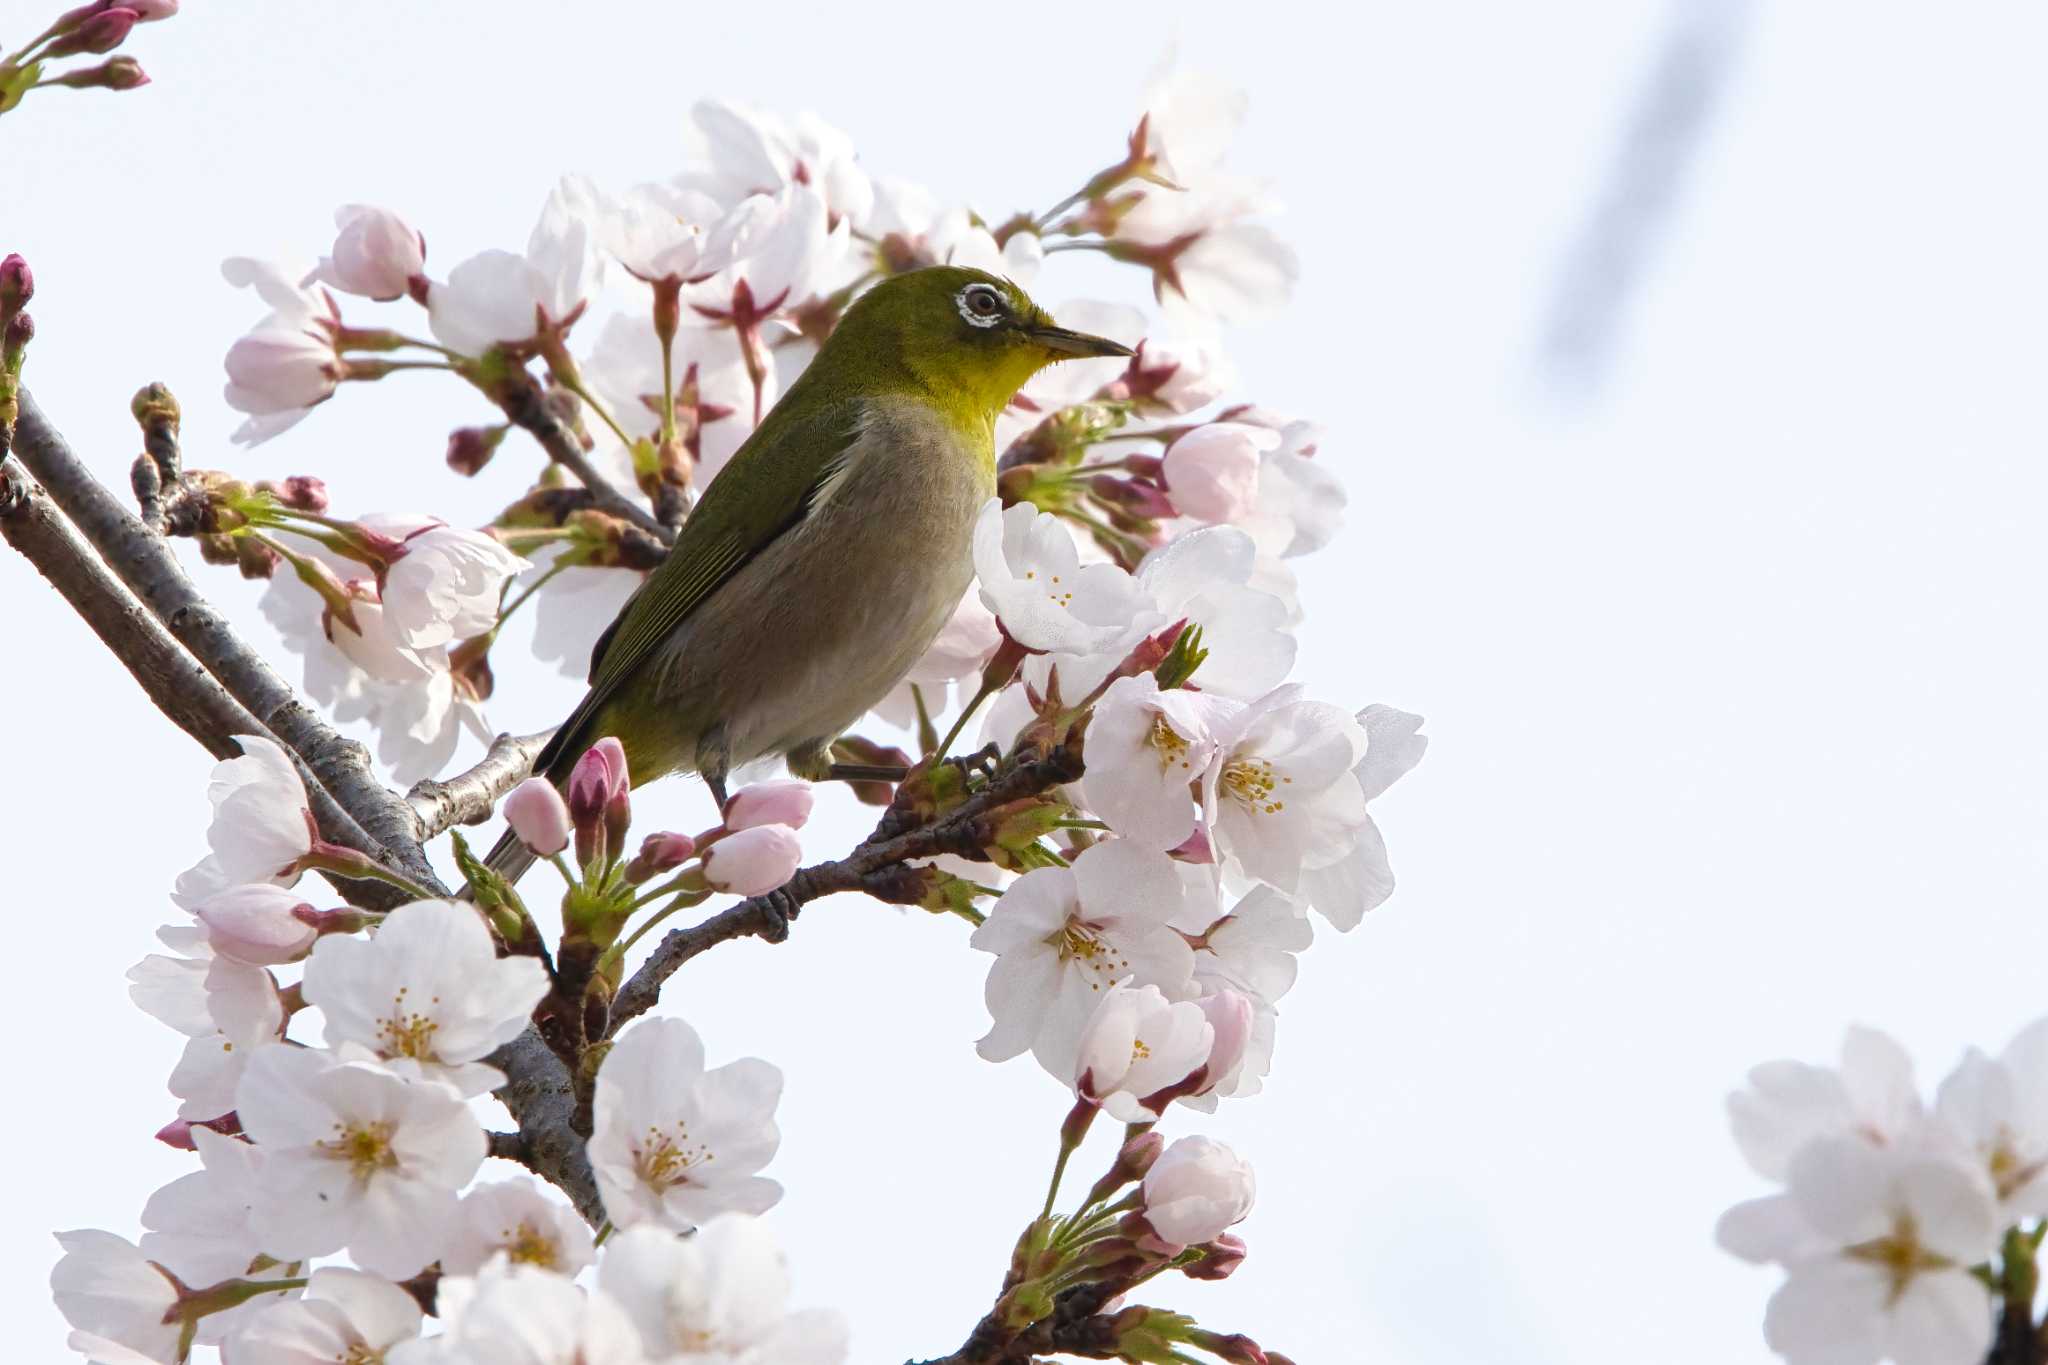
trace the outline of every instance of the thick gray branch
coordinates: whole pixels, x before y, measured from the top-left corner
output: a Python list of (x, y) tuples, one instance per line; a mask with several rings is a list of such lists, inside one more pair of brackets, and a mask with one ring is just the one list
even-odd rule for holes
[(406, 799), (416, 819), (416, 840), (426, 842), (456, 825), (478, 824), (489, 818), (498, 800), (529, 775), (533, 760), (552, 734), (552, 730), (524, 736), (497, 735), (483, 759), (468, 771), (446, 780), (425, 779), (413, 786)]

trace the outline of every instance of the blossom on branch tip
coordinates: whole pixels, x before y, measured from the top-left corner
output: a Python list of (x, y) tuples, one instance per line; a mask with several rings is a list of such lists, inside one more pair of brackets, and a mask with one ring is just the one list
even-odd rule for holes
[(1162, 461), (1169, 497), (1177, 511), (1200, 522), (1213, 524), (1234, 523), (1251, 514), (1257, 506), (1258, 478), (1263, 455), (1281, 445), (1278, 433), (1247, 424), (1218, 421), (1196, 427), (1169, 444)]
[(706, 1071), (702, 1042), (687, 1022), (651, 1017), (633, 1024), (610, 1048), (598, 1073), (589, 1156), (608, 1217), (620, 1229), (650, 1222), (676, 1231), (695, 1226), (722, 1212), (762, 1213), (780, 1199), (781, 1185), (755, 1174), (773, 1157), (780, 1141), (773, 1115), (782, 1089), (781, 1072), (761, 1059), (745, 1058)]
[(585, 1291), (563, 1275), (497, 1257), (473, 1276), (448, 1276), (439, 1281), (437, 1311), (445, 1328), (441, 1336), (399, 1344), (387, 1357), (384, 1365), (648, 1365), (636, 1330), (621, 1308), (605, 1293)]
[(327, 1045), (354, 1044), (387, 1061), (415, 1063), (424, 1077), (444, 1082), (463, 1095), (479, 1095), (503, 1083), (503, 1074), (480, 1060), (521, 1033), (548, 987), (546, 970), (535, 957), (496, 955), (489, 930), (475, 907), (461, 902), (429, 900), (403, 905), (389, 914), (371, 937), (327, 935), (314, 946), (301, 982), (305, 1000), (323, 1012)]
[[(1341, 932), (1357, 927), (1365, 913), (1382, 904), (1392, 893), (1395, 883), (1383, 838), (1375, 821), (1367, 814), (1349, 853), (1339, 860), (1305, 870), (1300, 887), (1307, 902)], [(1367, 736), (1367, 749), (1353, 773), (1368, 804), (1423, 758), (1429, 738), (1419, 733), (1424, 718), (1376, 703), (1357, 713), (1356, 720)]]
[(444, 1273), (473, 1275), (496, 1255), (503, 1254), (512, 1261), (571, 1276), (589, 1265), (595, 1256), (591, 1229), (569, 1205), (551, 1198), (533, 1178), (523, 1177), (477, 1184), (462, 1196), (460, 1214), (441, 1258)]
[(523, 254), (494, 249), (480, 253), (453, 267), (446, 282), (433, 282), (426, 293), (430, 327), (440, 344), (465, 355), (480, 355), (495, 345), (518, 345), (534, 341), (543, 331), (564, 329), (579, 315), (602, 280), (603, 262), (594, 245), (595, 192), (586, 182), (566, 177), (550, 194)]
[(528, 850), (543, 858), (552, 857), (567, 848), (573, 831), (567, 804), (552, 782), (540, 777), (529, 777), (516, 786), (504, 799), (501, 810), (510, 828)]
[(801, 862), (801, 843), (795, 830), (781, 823), (748, 826), (720, 839), (703, 852), (704, 880), (715, 890), (745, 896), (762, 895), (787, 883)]
[(380, 1362), (392, 1347), (419, 1337), (423, 1316), (418, 1304), (406, 1290), (384, 1278), (345, 1267), (329, 1266), (312, 1271), (303, 1298), (266, 1305), (229, 1336), (224, 1347), (224, 1359), (258, 1361), (266, 1365), (331, 1365), (335, 1362)]
[(801, 829), (808, 819), (816, 799), (810, 782), (794, 779), (772, 779), (750, 785), (733, 793), (725, 809), (723, 822), (727, 828), (735, 831), (761, 825), (783, 825), (793, 830)]
[(1156, 1120), (1178, 1090), (1207, 1065), (1217, 1036), (1202, 1007), (1193, 1001), (1171, 1001), (1155, 986), (1117, 986), (1102, 995), (1081, 1035), (1073, 1084), (1077, 1095), (1096, 1104), (1124, 1123), (1144, 1123)]
[(1825, 1137), (1854, 1136), (1880, 1147), (1897, 1141), (1920, 1125), (1926, 1111), (1917, 1091), (1911, 1059), (1894, 1039), (1875, 1029), (1855, 1025), (1845, 1033), (1839, 1068), (1820, 1067), (1792, 1060), (1769, 1061), (1750, 1070), (1747, 1087), (1728, 1096), (1727, 1108), (1736, 1144), (1753, 1170), (1768, 1179), (1785, 1181), (1796, 1153), (1810, 1142)]
[(262, 1248), (279, 1259), (301, 1259), (346, 1250), (359, 1267), (400, 1279), (434, 1261), (449, 1240), (458, 1211), (457, 1192), (474, 1176), (486, 1153), (485, 1135), (465, 1101), (443, 1084), (414, 1078), (374, 1060), (293, 1047), (262, 1048), (242, 1076), (234, 1106), (248, 1135), (266, 1151), (251, 1222)]
[(1335, 706), (1302, 699), (1297, 686), (1280, 688), (1235, 715), (1204, 778), (1206, 822), (1219, 853), (1249, 876), (1291, 894), (1301, 885), (1305, 870), (1329, 866), (1351, 853), (1368, 822), (1362, 786), (1352, 770), (1367, 751), (1367, 735), (1350, 714)]
[(90, 1229), (57, 1233), (57, 1239), (65, 1254), (51, 1272), (50, 1285), (58, 1311), (80, 1332), (131, 1350), (143, 1359), (167, 1363), (177, 1358), (181, 1323), (175, 1311), (179, 1297), (173, 1282), (132, 1244), (109, 1232)]
[(194, 909), (195, 917), (205, 926), (214, 951), (222, 956), (255, 966), (269, 966), (295, 961), (310, 950), (320, 931), (298, 912), (312, 912), (312, 907), (293, 891), (270, 883), (253, 883), (229, 888), (208, 897)]
[(382, 574), (381, 597), (385, 618), (395, 639), (411, 650), (424, 650), (481, 635), (495, 627), (504, 590), (509, 580), (530, 566), (489, 534), (435, 523), (405, 536), (396, 560)]
[(1131, 576), (1113, 564), (1081, 565), (1073, 539), (1059, 519), (1024, 502), (1005, 509), (993, 498), (980, 511), (974, 532), (973, 551), (982, 600), (1012, 638), (1028, 649), (1083, 654), (1109, 649), (1125, 638), (1139, 614), (1149, 605)]
[(332, 297), (323, 289), (300, 283), (274, 263), (247, 258), (230, 258), (221, 265), (224, 278), (233, 286), (253, 288), (272, 310), (253, 330), (231, 346), (224, 361), (229, 380), (224, 395), (230, 406), (251, 416), (233, 436), (237, 444), (256, 444), (290, 427), (331, 394), (350, 370), (337, 345), (342, 320)]
[(1097, 704), (1088, 734), (1089, 768), (1083, 779), (1086, 806), (1121, 836), (1164, 852), (1185, 843), (1197, 829), (1195, 788), (1208, 769), (1216, 745), (1211, 723), (1217, 714), (1214, 702), (1203, 694), (1183, 689), (1161, 690), (1151, 672), (1115, 680)]

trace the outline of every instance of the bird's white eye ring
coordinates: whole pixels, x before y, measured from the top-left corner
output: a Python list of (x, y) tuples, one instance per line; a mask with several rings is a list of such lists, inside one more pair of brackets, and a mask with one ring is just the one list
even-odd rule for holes
[(964, 287), (956, 297), (956, 305), (962, 317), (972, 326), (983, 328), (994, 326), (1002, 320), (1005, 311), (1000, 292), (988, 284), (977, 282)]

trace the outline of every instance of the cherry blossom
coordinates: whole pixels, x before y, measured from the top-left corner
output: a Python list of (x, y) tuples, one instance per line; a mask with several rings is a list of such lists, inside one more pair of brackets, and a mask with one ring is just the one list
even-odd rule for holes
[(1258, 554), (1254, 541), (1236, 528), (1214, 527), (1190, 531), (1148, 554), (1137, 569), (1136, 582), (1152, 600), (1158, 625), (1184, 619), (1202, 628), (1202, 647), (1209, 652), (1195, 680), (1204, 692), (1248, 702), (1278, 685), (1293, 668), (1297, 648), (1284, 602), (1252, 584)]
[[(1305, 870), (1300, 887), (1309, 903), (1341, 932), (1357, 927), (1366, 913), (1386, 901), (1395, 885), (1384, 842), (1377, 825), (1367, 814), (1351, 851), (1338, 861)], [(1419, 733), (1424, 718), (1376, 703), (1357, 712), (1356, 720), (1367, 736), (1367, 750), (1353, 772), (1368, 804), (1420, 761), (1427, 748), (1428, 738)]]
[(381, 596), (385, 621), (397, 642), (412, 650), (423, 650), (482, 634), (496, 625), (502, 596), (508, 581), (529, 565), (485, 533), (433, 523), (405, 537), (398, 558), (385, 572)]
[(501, 812), (512, 830), (527, 849), (542, 857), (552, 857), (567, 848), (572, 832), (568, 807), (554, 784), (541, 777), (528, 777), (507, 794), (501, 806)]
[(1279, 688), (1234, 717), (1204, 780), (1207, 824), (1218, 851), (1247, 875), (1292, 894), (1300, 884), (1305, 869), (1325, 867), (1351, 854), (1368, 820), (1362, 788), (1353, 768), (1367, 751), (1366, 731), (1341, 708), (1302, 699), (1298, 686)]
[(1147, 84), (1141, 136), (1134, 136), (1134, 154), (1150, 159), (1156, 174), (1178, 186), (1195, 183), (1220, 163), (1243, 124), (1249, 101), (1246, 92), (1208, 73), (1169, 65), (1154, 73)]
[(762, 895), (785, 884), (795, 872), (801, 860), (801, 845), (795, 830), (783, 824), (764, 824), (741, 829), (719, 840), (703, 853), (704, 880), (715, 890), (746, 896)]
[(425, 285), (425, 239), (397, 215), (385, 209), (366, 205), (345, 205), (335, 212), (338, 234), (330, 256), (323, 258), (317, 272), (320, 279), (337, 289), (376, 300), (395, 300)]
[(2048, 1215), (2048, 1018), (2025, 1027), (1995, 1059), (1972, 1047), (1937, 1090), (1932, 1116), (1938, 1138), (1979, 1163), (1999, 1199), (2002, 1220), (2008, 1223)]
[(1789, 1170), (1790, 1191), (1798, 1209), (1833, 1250), (1793, 1262), (1765, 1312), (1766, 1342), (1792, 1365), (1867, 1365), (1887, 1358), (1910, 1365), (1982, 1361), (1991, 1343), (1993, 1320), (1988, 1293), (1969, 1268), (1993, 1254), (1999, 1239), (1995, 1194), (1980, 1172), (1955, 1163), (1871, 1145), (1852, 1137), (1818, 1138), (1801, 1149)]
[(722, 216), (721, 206), (708, 195), (671, 185), (644, 184), (602, 203), (596, 219), (599, 242), (630, 274), (643, 281), (680, 283), (708, 276), (726, 263), (715, 255), (706, 255), (708, 227)]
[(973, 553), (983, 603), (1017, 642), (1032, 649), (1087, 655), (1107, 649), (1126, 638), (1136, 617), (1150, 605), (1131, 576), (1109, 563), (1081, 566), (1074, 541), (1058, 518), (1024, 503), (1005, 509), (993, 498), (981, 510), (974, 532)]
[(1209, 1242), (1249, 1215), (1256, 1191), (1251, 1167), (1225, 1144), (1203, 1136), (1186, 1136), (1170, 1143), (1142, 1178), (1143, 1217), (1158, 1240), (1174, 1249)]
[(753, 195), (771, 194), (793, 184), (814, 187), (835, 219), (866, 220), (874, 203), (874, 188), (857, 162), (852, 142), (845, 134), (809, 112), (787, 117), (707, 98), (691, 108), (691, 132), (705, 164), (680, 176), (679, 182), (729, 206)]
[(281, 747), (265, 736), (236, 736), (242, 755), (218, 763), (211, 772), (208, 794), (214, 812), (206, 834), (211, 854), (179, 877), (172, 898), (182, 908), (193, 910), (206, 898), (229, 887), (260, 881), (290, 887), (299, 875), (299, 862), (310, 851), (312, 839), (305, 792), (294, 763)]
[(809, 818), (815, 799), (813, 787), (809, 782), (793, 779), (776, 779), (753, 784), (733, 793), (724, 811), (724, 823), (728, 829), (738, 830), (761, 825), (780, 825), (799, 830)]
[(513, 1261), (572, 1276), (590, 1264), (594, 1256), (592, 1229), (566, 1204), (549, 1197), (532, 1178), (522, 1177), (475, 1185), (462, 1197), (460, 1214), (440, 1261), (447, 1274), (473, 1274), (500, 1253)]
[(273, 311), (230, 348), (224, 362), (229, 379), (223, 395), (230, 406), (251, 416), (232, 436), (237, 444), (255, 445), (295, 425), (315, 406), (330, 397), (349, 369), (336, 344), (341, 316), (327, 291), (298, 284), (287, 271), (273, 263), (247, 258), (231, 258), (222, 264), (223, 277), (233, 286), (254, 288)]
[(1172, 1002), (1155, 986), (1130, 987), (1118, 985), (1102, 995), (1079, 1040), (1075, 1091), (1127, 1124), (1156, 1121), (1174, 1092), (1208, 1064), (1217, 1036), (1201, 1005), (1191, 1001)]
[[(692, 460), (694, 484), (701, 489), (717, 474), (753, 429), (754, 387), (739, 343), (731, 330), (683, 325), (671, 345), (669, 375), (678, 443)], [(649, 314), (636, 313), (608, 318), (584, 366), (587, 380), (612, 416), (630, 436), (652, 440), (660, 435), (663, 376), (661, 343)], [(637, 487), (638, 470), (607, 427), (599, 427), (600, 457), (611, 451), (621, 482)], [(763, 370), (761, 398), (765, 410), (781, 392), (776, 371)], [(588, 641), (576, 660), (578, 677), (588, 665)], [(638, 574), (623, 574), (637, 582)]]
[[(153, 1193), (143, 1209), (140, 1251), (189, 1286), (203, 1287), (233, 1278), (291, 1281), (303, 1270), (297, 1262), (277, 1262), (263, 1256), (250, 1222), (263, 1153), (253, 1145), (195, 1126), (191, 1135), (205, 1168), (176, 1179)], [(203, 1344), (215, 1344), (265, 1308), (298, 1291), (286, 1282), (277, 1293), (261, 1295), (225, 1311), (208, 1314), (197, 1323), (196, 1339)]]
[(644, 1019), (625, 1031), (611, 1048), (598, 1075), (589, 1156), (610, 1221), (620, 1229), (648, 1222), (678, 1230), (697, 1225), (723, 1211), (761, 1213), (780, 1199), (781, 1186), (756, 1174), (773, 1156), (781, 1139), (773, 1117), (782, 1087), (781, 1073), (766, 1062), (749, 1057), (706, 1071), (702, 1042), (688, 1024), (678, 1019)]
[(1823, 1137), (1852, 1136), (1878, 1146), (1889, 1146), (1921, 1125), (1926, 1111), (1915, 1086), (1911, 1060), (1895, 1040), (1875, 1029), (1858, 1026), (1849, 1029), (1844, 1039), (1839, 1070), (1784, 1059), (1766, 1063), (1750, 1070), (1747, 1087), (1728, 1096), (1727, 1106), (1735, 1141), (1753, 1170), (1768, 1179), (1785, 1181), (1795, 1154), (1809, 1143)]
[(292, 890), (269, 883), (252, 883), (220, 890), (199, 903), (193, 914), (207, 930), (209, 943), (217, 954), (249, 965), (268, 966), (295, 961), (309, 951), (319, 932), (298, 913), (313, 908)]
[(65, 1253), (50, 1273), (51, 1290), (60, 1314), (83, 1334), (97, 1339), (75, 1349), (92, 1350), (102, 1341), (122, 1346), (153, 1362), (170, 1362), (177, 1357), (181, 1323), (173, 1311), (178, 1301), (177, 1289), (160, 1269), (150, 1263), (134, 1245), (109, 1232), (89, 1229), (58, 1233), (56, 1238)]
[[(644, 579), (637, 570), (572, 564), (557, 571), (529, 608), (534, 614), (533, 651), (541, 660), (552, 664), (559, 672), (580, 682), (587, 677), (593, 647), (604, 626), (615, 617)], [(520, 589), (532, 581), (535, 575), (553, 568), (553, 553), (543, 561), (539, 556)]]
[(523, 254), (494, 249), (475, 255), (453, 268), (446, 283), (433, 283), (428, 292), (429, 321), (434, 335), (444, 346), (467, 355), (479, 355), (495, 345), (529, 342), (543, 326), (560, 327), (570, 322), (590, 298), (602, 278), (602, 258), (594, 248), (595, 191), (585, 182), (567, 177), (551, 192)]
[(398, 1345), (387, 1356), (385, 1365), (646, 1365), (635, 1326), (618, 1305), (603, 1293), (587, 1293), (563, 1276), (528, 1265), (495, 1259), (473, 1277), (451, 1276), (440, 1280), (436, 1305), (446, 1331), (440, 1336)]
[(375, 1365), (396, 1345), (418, 1337), (424, 1316), (411, 1294), (388, 1280), (345, 1267), (329, 1266), (313, 1271), (302, 1298), (266, 1305), (233, 1333), (223, 1345), (223, 1365), (333, 1365), (334, 1361)]
[(1088, 735), (1089, 766), (1083, 781), (1086, 805), (1123, 837), (1163, 852), (1185, 843), (1197, 826), (1194, 787), (1206, 774), (1216, 746), (1211, 724), (1218, 710), (1205, 694), (1179, 689), (1161, 691), (1152, 673), (1116, 679), (1099, 702)]
[(1323, 431), (1318, 425), (1253, 407), (1228, 409), (1222, 416), (1231, 422), (1265, 427), (1280, 434), (1279, 445), (1263, 454), (1259, 470), (1257, 503), (1250, 515), (1237, 518), (1237, 524), (1254, 536), (1262, 553), (1279, 558), (1299, 557), (1327, 546), (1341, 528), (1348, 496), (1329, 463), (1314, 458)]
[(623, 1308), (636, 1326), (649, 1358), (721, 1365), (837, 1365), (848, 1357), (848, 1327), (842, 1315), (828, 1310), (789, 1311), (790, 1281), (785, 1259), (765, 1223), (744, 1214), (730, 1213), (711, 1218), (688, 1239), (645, 1225), (623, 1231), (607, 1247), (598, 1278), (600, 1288)]
[(212, 954), (203, 929), (165, 930), (160, 936), (182, 954), (179, 958), (151, 955), (129, 971), (131, 997), (139, 1007), (188, 1037), (187, 1044), (168, 1082), (169, 1091), (181, 1100), (179, 1116), (189, 1119), (211, 1119), (231, 1110), (243, 1069), (255, 1054), (282, 1039), (285, 1015), (274, 980), (266, 970)]
[(475, 907), (459, 902), (431, 900), (407, 904), (389, 914), (371, 938), (329, 934), (316, 944), (306, 966), (301, 988), (307, 1002), (322, 1010), (328, 1046), (356, 1044), (385, 1060), (404, 1059), (418, 1064), (423, 1075), (446, 1082), (464, 1095), (479, 1095), (504, 1082), (503, 1075), (480, 1059), (519, 1035), (548, 987), (546, 969), (534, 957), (498, 957), (490, 934)]
[(1193, 971), (1193, 952), (1171, 923), (1183, 905), (1184, 891), (1172, 860), (1130, 841), (1109, 839), (1082, 852), (1069, 867), (1037, 868), (1012, 884), (968, 942), (977, 949), (998, 955), (986, 982), (985, 999), (994, 1024), (976, 1048), (985, 1059), (998, 1062), (1030, 1050), (1045, 1069), (1065, 1082), (1075, 1076), (1081, 1036), (1103, 992), (1124, 981), (1156, 986), (1173, 997), (1185, 993)]
[(458, 1212), (457, 1191), (473, 1177), (485, 1156), (485, 1135), (463, 1100), (441, 1084), (414, 1079), (369, 1058), (347, 1059), (310, 1048), (272, 1047), (251, 1058), (234, 1103), (246, 1133), (266, 1150), (252, 1220), (260, 1245), (272, 1256), (295, 1259), (346, 1250), (361, 1268), (399, 1279), (434, 1261), (449, 1238)]
[(1205, 523), (1234, 523), (1250, 515), (1257, 507), (1258, 479), (1263, 455), (1281, 445), (1279, 434), (1250, 424), (1220, 421), (1199, 426), (1168, 445), (1163, 463), (1168, 492), (1178, 512)]

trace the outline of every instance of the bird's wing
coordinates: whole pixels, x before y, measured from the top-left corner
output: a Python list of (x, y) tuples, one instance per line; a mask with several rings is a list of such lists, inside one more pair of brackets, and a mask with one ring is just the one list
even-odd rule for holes
[(801, 522), (819, 495), (843, 469), (846, 456), (859, 439), (865, 423), (861, 405), (842, 402), (802, 417), (790, 416), (791, 404), (778, 405), (713, 480), (681, 527), (668, 556), (630, 600), (599, 641), (593, 654), (589, 692), (536, 760), (535, 771), (561, 777), (566, 756), (595, 739), (580, 732), (708, 596), (771, 543)]

